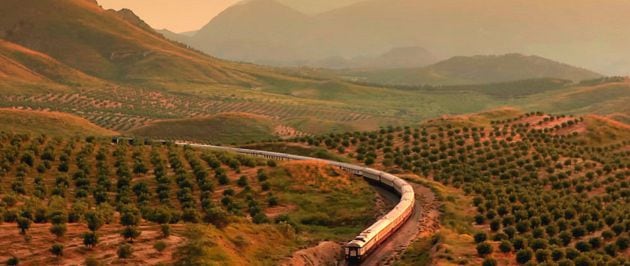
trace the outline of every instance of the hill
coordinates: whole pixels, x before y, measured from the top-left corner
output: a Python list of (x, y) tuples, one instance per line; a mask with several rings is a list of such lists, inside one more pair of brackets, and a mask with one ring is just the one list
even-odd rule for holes
[(101, 86), (103, 82), (65, 65), (47, 55), (10, 42), (5, 41), (0, 39), (0, 75), (2, 78), (0, 85), (4, 89), (0, 93), (5, 94), (20, 92), (23, 93), (27, 91), (38, 91), (37, 87), (48, 87), (52, 91), (63, 91), (75, 86)]
[(0, 18), (0, 38), (45, 54), (66, 65), (89, 75), (114, 82), (129, 84), (141, 84), (159, 87), (169, 83), (193, 84), (197, 83), (234, 85), (257, 84), (255, 78), (239, 69), (238, 65), (216, 59), (169, 41), (153, 31), (129, 10), (117, 12), (103, 10), (95, 2), (83, 0), (42, 1), (36, 0), (19, 1), (14, 0), (0, 2), (0, 10), (5, 15)]
[[(1, 181), (0, 234), (0, 260), (4, 263), (15, 257), (24, 265), (43, 265), (124, 264), (145, 265), (150, 264), (205, 265), (218, 263), (222, 265), (278, 265), (295, 251), (323, 240), (342, 241), (350, 239), (376, 218), (375, 191), (365, 182), (337, 169), (314, 162), (271, 162), (266, 159), (173, 145), (131, 145), (124, 143), (113, 145), (110, 138), (72, 138), (33, 134), (29, 135), (0, 132), (0, 165)], [(120, 254), (119, 250), (126, 247), (127, 252)], [(54, 245), (59, 252), (50, 252)]]
[(436, 62), (437, 61), (434, 55), (429, 51), (421, 47), (415, 46), (409, 47), (396, 47), (382, 54), (374, 56), (360, 56), (352, 58), (346, 58), (338, 56), (326, 58), (321, 60), (311, 62), (307, 64), (314, 67), (333, 69), (376, 69), (401, 68), (422, 67)]
[(480, 84), (504, 82), (520, 80), (546, 78), (555, 78), (576, 81), (595, 79), (601, 77), (601, 75), (591, 71), (561, 63), (537, 56), (527, 56), (519, 54), (507, 54), (502, 55), (474, 56), (470, 57), (458, 56), (421, 68), (392, 69), (380, 70), (351, 71), (343, 72), (342, 76), (367, 82), (400, 85), (449, 85)]
[(287, 61), (298, 56), (294, 51), (300, 37), (304, 32), (304, 28), (308, 26), (310, 18), (306, 15), (285, 6), (273, 0), (253, 0), (239, 3), (225, 10), (214, 18), (194, 35), (190, 39), (190, 44), (207, 53), (231, 60), (257, 62), (269, 61), (268, 63)]
[[(516, 52), (552, 57), (564, 62), (589, 68), (605, 74), (626, 75), (630, 70), (628, 63), (630, 59), (625, 50), (630, 42), (628, 29), (620, 26), (629, 22), (622, 10), (630, 10), (630, 3), (623, 1), (614, 1), (606, 5), (599, 5), (597, 0), (557, 1), (550, 4), (543, 0), (527, 1), (522, 0), (510, 1), (484, 0), (463, 2), (455, 0), (440, 1), (418, 0), (382, 0), (362, 1), (310, 16), (305, 25), (305, 17), (286, 10), (288, 6), (271, 3), (256, 13), (258, 4), (269, 0), (253, 1), (240, 4), (234, 8), (251, 10), (248, 17), (242, 17), (237, 13), (226, 12), (209, 23), (199, 34), (207, 36), (204, 32), (230, 32), (235, 35), (247, 37), (247, 41), (256, 45), (240, 45), (241, 39), (219, 34), (213, 38), (190, 43), (200, 50), (209, 51), (222, 58), (280, 65), (308, 65), (332, 57), (350, 59), (363, 56), (374, 57), (396, 47), (422, 46), (440, 58), (446, 58), (458, 55), (497, 54)], [(284, 48), (290, 54), (277, 58), (278, 54), (269, 52)], [(604, 48), (588, 40), (605, 40), (607, 44)], [(245, 26), (249, 22), (256, 22), (257, 33)], [(288, 30), (300, 33), (279, 36), (275, 33)], [(284, 22), (280, 25), (264, 22), (269, 19)], [(230, 25), (219, 21), (234, 21)], [(269, 14), (279, 14), (275, 18)]]
[(261, 141), (270, 140), (278, 138), (274, 131), (276, 127), (275, 122), (267, 117), (247, 114), (231, 113), (225, 113), (207, 118), (200, 118), (166, 121), (161, 121), (130, 131), (129, 133), (136, 136), (153, 138), (154, 139), (182, 139), (208, 142), (217, 144), (221, 143), (226, 144), (232, 144), (236, 143), (240, 144), (253, 141)]
[(299, 138), (285, 145), (304, 145), (326, 149), (352, 161), (390, 172), (394, 172), (410, 181), (431, 187), (440, 200), (440, 231), (419, 235), (396, 263), (402, 265), (478, 265), (482, 264), (515, 265), (555, 260), (562, 264), (591, 265), (602, 263), (627, 264), (630, 237), (626, 229), (628, 180), (630, 157), (630, 137), (627, 125), (592, 116), (580, 117), (540, 113), (521, 113), (512, 109), (500, 109), (484, 113), (440, 118), (410, 127), (386, 127), (376, 131), (332, 134)]
[(56, 112), (49, 112), (28, 110), (6, 109), (0, 109), (0, 131), (21, 134), (28, 133), (34, 135), (44, 134), (61, 137), (76, 136), (113, 136), (119, 133), (102, 128), (80, 117), (68, 114)]

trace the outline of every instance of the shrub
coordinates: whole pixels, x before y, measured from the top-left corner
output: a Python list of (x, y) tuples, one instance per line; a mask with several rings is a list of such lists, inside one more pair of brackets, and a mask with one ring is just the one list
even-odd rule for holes
[(16, 257), (12, 257), (7, 260), (7, 265), (10, 266), (14, 266), (19, 265), (19, 259)]
[(133, 247), (129, 244), (123, 244), (119, 246), (117, 252), (118, 257), (122, 259), (130, 258), (133, 254)]
[(535, 253), (536, 261), (540, 262), (544, 262), (548, 260), (550, 256), (550, 252), (546, 249), (539, 249), (538, 251), (537, 249)]
[(25, 234), (26, 232), (30, 227), (32, 222), (30, 219), (23, 217), (18, 217), (16, 221), (21, 234)]
[(153, 247), (159, 252), (161, 253), (163, 251), (167, 248), (167, 244), (163, 241), (157, 241), (154, 245)]
[(516, 261), (521, 264), (524, 264), (530, 261), (532, 257), (532, 253), (534, 253), (529, 249), (520, 249), (516, 254)]
[(495, 259), (491, 258), (487, 258), (482, 262), (482, 266), (495, 266), (497, 265), (497, 261)]
[(53, 244), (53, 245), (50, 249), (50, 251), (53, 255), (58, 256), (58, 257), (63, 255), (63, 252), (64, 246), (61, 244), (56, 243), (58, 244)]
[(83, 243), (86, 247), (90, 248), (93, 248), (98, 242), (98, 237), (96, 233), (94, 232), (85, 232), (87, 233), (83, 233)]
[(484, 232), (479, 232), (474, 235), (474, 239), (476, 243), (480, 243), (486, 241), (487, 239), (487, 234)]
[(134, 239), (140, 236), (141, 232), (141, 231), (136, 228), (138, 227), (132, 226), (126, 226), (121, 233), (122, 236), (127, 240), (131, 242), (133, 242)]
[(476, 247), (477, 252), (479, 256), (483, 257), (492, 253), (493, 252), (493, 248), (490, 244), (486, 242), (481, 242), (483, 243), (479, 243)]
[(511, 242), (507, 240), (504, 240), (500, 243), (499, 248), (503, 253), (508, 253), (512, 251), (513, 249), (512, 244)]
[(169, 224), (162, 224), (160, 228), (161, 230), (161, 236), (164, 238), (168, 238), (170, 236), (171, 232), (171, 228)]
[(88, 226), (89, 230), (93, 231), (97, 231), (99, 228), (103, 226), (104, 222), (100, 214), (95, 211), (87, 211), (84, 216)]
[(66, 233), (67, 229), (66, 224), (53, 224), (50, 229), (49, 229), (51, 233), (58, 237), (62, 237)]

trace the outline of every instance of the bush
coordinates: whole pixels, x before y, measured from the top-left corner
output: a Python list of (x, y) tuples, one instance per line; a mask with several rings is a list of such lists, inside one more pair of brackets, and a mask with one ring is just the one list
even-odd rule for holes
[(30, 227), (32, 222), (30, 219), (23, 217), (18, 217), (16, 221), (21, 234), (25, 234), (26, 232)]
[(546, 261), (548, 260), (550, 256), (550, 252), (546, 249), (540, 249), (535, 252), (536, 261), (541, 262), (541, 263)]
[(497, 261), (495, 259), (491, 258), (487, 258), (482, 262), (482, 266), (495, 266), (497, 265)]
[(484, 257), (487, 255), (491, 254), (493, 251), (493, 246), (486, 242), (481, 242), (483, 243), (479, 243), (476, 247), (477, 252), (479, 256)]
[(19, 259), (16, 257), (12, 257), (7, 260), (7, 265), (10, 266), (14, 266), (19, 265)]
[(163, 238), (168, 238), (170, 236), (171, 232), (171, 228), (169, 224), (162, 224), (160, 228), (161, 230), (161, 234)]
[(503, 253), (508, 253), (512, 251), (513, 249), (511, 242), (507, 240), (504, 240), (500, 243), (499, 248)]
[(87, 232), (83, 234), (83, 242), (85, 246), (89, 248), (93, 248), (98, 242), (98, 237), (95, 232)]
[(530, 261), (532, 257), (532, 253), (534, 253), (529, 249), (520, 249), (516, 254), (516, 261), (521, 264), (524, 264)]
[(136, 228), (138, 227), (132, 226), (128, 226), (124, 228), (121, 234), (125, 239), (131, 241), (129, 242), (133, 242), (134, 239), (140, 236), (141, 232), (141, 231)]
[(474, 239), (476, 243), (480, 243), (486, 241), (487, 239), (487, 234), (484, 232), (479, 232), (474, 235)]
[(581, 255), (575, 259), (574, 262), (575, 266), (590, 266), (594, 265), (591, 259), (588, 257), (584, 255)]
[(99, 228), (103, 226), (104, 222), (100, 214), (95, 211), (88, 211), (85, 215), (85, 219), (87, 223), (89, 230), (93, 231), (97, 231)]
[(159, 252), (161, 253), (163, 251), (167, 248), (167, 244), (163, 241), (157, 241), (154, 245), (153, 247)]
[(62, 237), (66, 233), (67, 229), (66, 224), (53, 224), (50, 229), (49, 229), (51, 233), (58, 237)]
[(118, 257), (122, 259), (130, 258), (133, 254), (133, 247), (129, 244), (123, 244), (119, 246), (117, 252)]
[(213, 207), (206, 211), (206, 215), (204, 217), (204, 222), (212, 224), (216, 227), (221, 229), (227, 226), (229, 222), (228, 218), (228, 214), (222, 209), (218, 207)]
[(50, 251), (53, 255), (58, 256), (58, 257), (63, 255), (63, 252), (64, 246), (61, 244), (56, 243), (58, 244), (53, 244), (53, 245), (50, 249)]

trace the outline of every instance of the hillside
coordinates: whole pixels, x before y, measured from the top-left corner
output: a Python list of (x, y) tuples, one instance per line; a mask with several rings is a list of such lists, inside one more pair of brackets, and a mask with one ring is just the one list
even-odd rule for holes
[(390, 172), (394, 172), (410, 181), (431, 187), (440, 200), (440, 231), (419, 236), (396, 264), (403, 265), (516, 265), (551, 262), (568, 265), (627, 264), (630, 238), (626, 229), (628, 217), (627, 207), (630, 143), (629, 126), (596, 117), (575, 117), (564, 115), (551, 115), (540, 112), (523, 114), (512, 109), (500, 109), (484, 113), (456, 116), (447, 116), (410, 127), (387, 127), (377, 131), (333, 134), (299, 138), (285, 146), (306, 145), (328, 150), (352, 161)]
[[(548, 2), (543, 0), (527, 1), (523, 0), (509, 1), (486, 0), (461, 2), (456, 0), (437, 1), (421, 0), (382, 0), (362, 1), (314, 15), (304, 25), (305, 17), (300, 15), (284, 16), (290, 13), (285, 5), (269, 4), (258, 12), (258, 4), (270, 0), (253, 0), (234, 7), (242, 10), (247, 9), (250, 16), (241, 18), (237, 13), (226, 12), (212, 21), (197, 34), (209, 36), (205, 33), (230, 32), (236, 36), (245, 36), (251, 45), (241, 45), (241, 39), (219, 34), (212, 38), (190, 43), (197, 48), (206, 51), (212, 51), (220, 58), (239, 60), (247, 59), (257, 63), (274, 63), (278, 65), (311, 65), (319, 61), (334, 57), (350, 59), (363, 56), (374, 57), (396, 47), (421, 46), (443, 59), (459, 55), (519, 53), (535, 54), (586, 67), (605, 74), (625, 75), (630, 73), (630, 58), (624, 50), (630, 43), (628, 29), (621, 26), (629, 22), (623, 10), (630, 9), (628, 1), (614, 1), (602, 6), (597, 0), (561, 1)], [(278, 54), (270, 52), (283, 48), (290, 54), (277, 58)], [(276, 33), (287, 30), (301, 33), (278, 36)], [(605, 40), (606, 46), (599, 45), (589, 40)], [(264, 22), (267, 20), (284, 21), (282, 25)], [(250, 22), (257, 22), (254, 27), (244, 27)], [(218, 23), (222, 21), (232, 21), (235, 23)]]
[(325, 240), (344, 241), (351, 238), (376, 218), (375, 191), (365, 182), (337, 169), (314, 162), (273, 162), (265, 159), (172, 145), (113, 145), (110, 138), (75, 138), (33, 134), (16, 134), (0, 132), (0, 173), (3, 177), (0, 183), (0, 219), (0, 261), (5, 264), (15, 257), (23, 265), (69, 265), (118, 264), (151, 265), (159, 264), (198, 265), (219, 264), (224, 265), (279, 264), (295, 251)]
[(294, 53), (294, 48), (309, 23), (309, 17), (301, 13), (272, 0), (253, 0), (239, 3), (225, 10), (214, 18), (194, 35), (190, 39), (190, 44), (207, 53), (231, 60), (255, 62), (261, 63), (264, 59), (269, 63), (286, 61), (299, 55)]
[(44, 0), (29, 0), (25, 1), (9, 0), (0, 2), (0, 10), (4, 14), (0, 20), (0, 38), (45, 54), (64, 64), (87, 74), (101, 79), (129, 84), (144, 84), (158, 87), (170, 83), (196, 84), (194, 83), (236, 85), (257, 84), (255, 78), (241, 70), (237, 65), (219, 60), (188, 49), (165, 39), (150, 29), (138, 18), (129, 11), (114, 12), (103, 10), (93, 2), (84, 0), (64, 0), (60, 1)]
[(44, 134), (61, 137), (76, 136), (113, 136), (119, 133), (102, 128), (80, 117), (63, 113), (26, 110), (8, 109), (0, 109), (0, 131), (7, 132), (11, 132), (17, 134), (34, 134), (32, 135)]
[(136, 136), (145, 137), (156, 139), (181, 139), (201, 141), (211, 141), (214, 143), (232, 144), (237, 143), (241, 144), (246, 142), (271, 140), (278, 138), (274, 131), (276, 127), (274, 121), (266, 117), (246, 114), (232, 113), (226, 113), (206, 118), (185, 119), (179, 120), (161, 121), (133, 130), (129, 133)]
[(27, 90), (37, 91), (37, 87), (43, 86), (48, 87), (52, 90), (64, 91), (73, 86), (101, 86), (103, 82), (95, 78), (91, 77), (64, 64), (47, 55), (10, 42), (5, 41), (0, 39), (0, 77), (2, 77), (2, 81), (0, 85), (3, 89), (1, 93), (3, 94), (29, 91)]
[(561, 63), (537, 56), (529, 56), (518, 54), (508, 54), (504, 55), (496, 55), (466, 57), (462, 56), (455, 57), (421, 68), (391, 69), (384, 70), (346, 71), (341, 73), (344, 77), (372, 83), (403, 85), (456, 85), (493, 83), (542, 78), (555, 78), (576, 81), (595, 79), (601, 77), (601, 75), (591, 71)]

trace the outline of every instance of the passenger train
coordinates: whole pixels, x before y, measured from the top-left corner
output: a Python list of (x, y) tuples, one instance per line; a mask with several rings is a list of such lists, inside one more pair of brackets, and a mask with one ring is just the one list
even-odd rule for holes
[(345, 245), (344, 250), (346, 260), (353, 262), (359, 262), (365, 258), (372, 252), (385, 240), (410, 218), (413, 212), (415, 203), (415, 197), (413, 188), (404, 180), (391, 174), (365, 167), (345, 163), (302, 156), (273, 152), (217, 146), (185, 143), (186, 142), (177, 142), (178, 145), (187, 145), (193, 147), (228, 151), (255, 156), (279, 160), (313, 160), (322, 162), (339, 168), (365, 178), (371, 182), (379, 184), (388, 188), (399, 194), (401, 198), (398, 204), (389, 212), (363, 231), (351, 241)]

